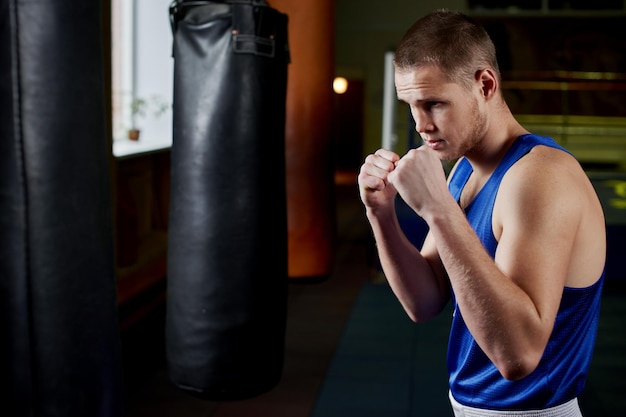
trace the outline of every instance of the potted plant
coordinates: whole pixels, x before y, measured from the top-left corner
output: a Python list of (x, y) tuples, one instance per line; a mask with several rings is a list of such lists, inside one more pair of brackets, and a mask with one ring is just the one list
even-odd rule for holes
[(156, 95), (148, 99), (140, 97), (134, 97), (130, 102), (131, 126), (128, 130), (128, 138), (131, 140), (138, 140), (140, 135), (140, 129), (137, 125), (137, 121), (138, 117), (145, 117), (149, 111), (154, 118), (157, 119), (165, 113), (170, 107), (168, 102), (160, 96)]
[(130, 103), (131, 121), (132, 125), (128, 130), (128, 139), (136, 141), (139, 140), (140, 130), (137, 126), (136, 122), (138, 116), (145, 116), (147, 104), (147, 102), (145, 99), (138, 97), (134, 97)]

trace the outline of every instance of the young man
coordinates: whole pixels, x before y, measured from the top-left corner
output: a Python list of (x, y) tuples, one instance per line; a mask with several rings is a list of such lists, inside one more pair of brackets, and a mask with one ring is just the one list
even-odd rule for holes
[[(494, 46), (485, 30), (459, 12), (438, 10), (417, 21), (400, 42), (395, 53), (395, 81), (398, 98), (408, 104), (424, 145), (401, 156), (383, 148), (366, 157), (358, 178), (360, 195), (375, 238), (382, 267), (388, 282), (411, 320), (423, 322), (440, 313), (451, 298), (454, 309), (448, 348), (450, 399), (456, 415), (581, 416), (577, 398), (583, 388), (595, 341), (605, 260), (605, 223), (602, 208), (590, 181), (575, 158), (551, 139), (531, 134), (515, 120), (502, 96)], [(430, 227), (421, 252), (408, 241), (399, 225), (393, 205), (397, 193)], [(447, 180), (440, 160), (457, 161)]]

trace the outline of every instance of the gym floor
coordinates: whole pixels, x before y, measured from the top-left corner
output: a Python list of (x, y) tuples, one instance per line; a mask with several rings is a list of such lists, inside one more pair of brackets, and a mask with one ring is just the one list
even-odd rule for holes
[[(327, 280), (316, 284), (290, 283), (289, 288), (285, 359), (282, 379), (275, 388), (266, 393), (247, 400), (217, 403), (195, 398), (177, 388), (168, 380), (164, 356), (163, 324), (164, 310), (163, 306), (123, 334), (125, 369), (126, 417), (331, 417), (315, 407), (322, 399), (339, 403), (334, 409), (337, 417), (374, 415), (387, 417), (399, 415), (451, 416), (447, 404), (437, 409), (425, 407), (420, 410), (398, 410), (398, 405), (389, 400), (388, 410), (373, 410), (356, 413), (340, 406), (346, 406), (346, 392), (328, 394), (329, 387), (342, 385), (329, 383), (332, 373), (328, 373), (344, 336), (361, 289), (368, 284), (387, 285), (375, 266), (372, 242), (354, 181), (356, 174), (351, 174), (346, 177), (338, 176), (336, 191), (337, 213), (337, 242), (335, 266)], [(621, 279), (611, 280), (606, 284), (597, 344), (587, 389), (581, 400), (585, 417), (602, 417), (621, 416), (626, 408), (625, 384), (626, 360), (626, 276), (626, 271)], [(367, 371), (361, 368), (358, 378), (376, 381), (381, 368), (371, 367), (371, 375), (362, 375)], [(373, 334), (369, 339), (370, 349), (361, 345), (360, 353), (374, 351), (376, 343)], [(440, 364), (433, 376), (441, 381), (443, 369)], [(365, 393), (353, 397), (358, 403), (366, 400)], [(422, 355), (419, 361), (428, 367), (428, 359)]]

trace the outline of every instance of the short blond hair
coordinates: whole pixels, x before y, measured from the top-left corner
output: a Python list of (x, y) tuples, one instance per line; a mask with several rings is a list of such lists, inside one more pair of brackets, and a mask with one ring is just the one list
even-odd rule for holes
[(467, 86), (472, 82), (477, 71), (488, 68), (494, 70), (499, 82), (501, 77), (496, 56), (495, 45), (484, 28), (469, 17), (461, 12), (444, 9), (437, 9), (415, 22), (402, 38), (395, 52), (394, 62), (397, 70), (408, 70), (427, 65), (436, 65), (450, 81)]

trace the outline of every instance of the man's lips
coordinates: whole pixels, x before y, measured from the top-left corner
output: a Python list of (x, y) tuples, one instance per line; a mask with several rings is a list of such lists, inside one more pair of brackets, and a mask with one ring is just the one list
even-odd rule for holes
[(427, 139), (423, 141), (426, 145), (432, 149), (438, 149), (442, 147), (444, 142), (443, 140), (437, 139), (435, 140)]

